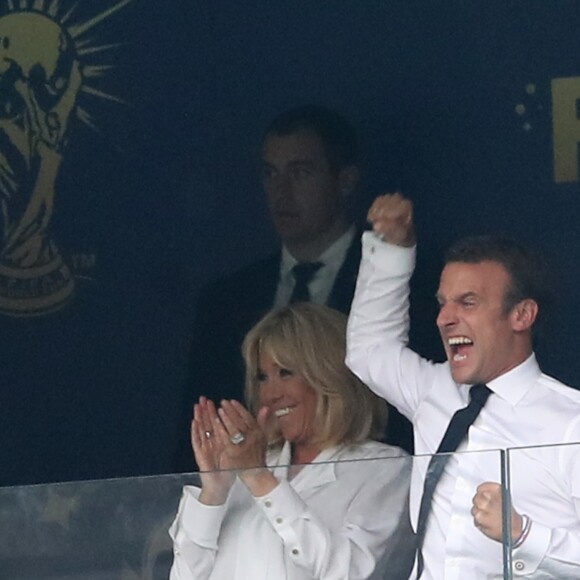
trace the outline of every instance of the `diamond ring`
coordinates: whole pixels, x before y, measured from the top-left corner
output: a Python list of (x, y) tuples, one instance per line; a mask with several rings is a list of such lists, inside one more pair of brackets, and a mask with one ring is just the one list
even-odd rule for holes
[(231, 443), (235, 445), (239, 445), (245, 441), (245, 436), (240, 432), (236, 432), (230, 439)]

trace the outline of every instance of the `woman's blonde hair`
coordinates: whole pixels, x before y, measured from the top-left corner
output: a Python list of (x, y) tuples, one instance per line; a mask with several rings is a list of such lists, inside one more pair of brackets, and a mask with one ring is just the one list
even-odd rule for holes
[(275, 363), (302, 376), (318, 395), (314, 426), (316, 442), (323, 448), (342, 443), (356, 443), (370, 438), (379, 440), (383, 438), (387, 420), (387, 404), (351, 373), (345, 364), (346, 342), (346, 316), (325, 306), (308, 303), (300, 303), (271, 311), (251, 329), (244, 339), (242, 350), (246, 366), (246, 401), (254, 414), (258, 412), (260, 384), (258, 380), (260, 355), (264, 353), (271, 357)]

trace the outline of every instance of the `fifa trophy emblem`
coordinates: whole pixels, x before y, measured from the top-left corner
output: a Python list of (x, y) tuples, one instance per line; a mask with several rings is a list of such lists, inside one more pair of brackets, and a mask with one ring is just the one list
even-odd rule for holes
[(0, 17), (0, 204), (2, 215), (0, 258), (0, 312), (16, 315), (38, 314), (57, 309), (65, 303), (74, 291), (74, 280), (51, 235), (50, 228), (56, 192), (56, 181), (62, 160), (68, 125), (82, 81), (79, 63), (67, 31), (45, 15), (32, 12), (21, 12)]
[(82, 95), (126, 105), (123, 100), (105, 91), (99, 86), (107, 71), (116, 67), (99, 62), (99, 55), (121, 45), (108, 43), (100, 44), (92, 31), (134, 0), (119, 0), (89, 17), (78, 17), (78, 3), (67, 10), (61, 0), (8, 0), (6, 7), (8, 12), (0, 17), (0, 315), (17, 316), (41, 315), (61, 308), (71, 299), (75, 290), (75, 280), (55, 237), (51, 224), (54, 213), (58, 179), (65, 154), (73, 117), (89, 128), (99, 133), (92, 116), (79, 100)]

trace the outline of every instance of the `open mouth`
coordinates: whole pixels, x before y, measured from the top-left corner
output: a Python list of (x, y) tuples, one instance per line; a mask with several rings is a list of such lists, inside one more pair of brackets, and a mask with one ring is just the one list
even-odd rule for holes
[(295, 407), (285, 407), (279, 409), (274, 412), (274, 415), (278, 418), (288, 415), (294, 408)]
[(448, 339), (448, 345), (450, 352), (450, 357), (453, 362), (460, 362), (467, 359), (470, 347), (473, 347), (473, 341), (467, 337), (463, 336), (456, 336)]

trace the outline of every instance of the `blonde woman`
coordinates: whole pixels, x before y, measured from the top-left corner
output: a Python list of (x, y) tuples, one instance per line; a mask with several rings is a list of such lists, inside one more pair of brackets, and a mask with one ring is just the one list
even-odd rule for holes
[(386, 421), (386, 404), (349, 372), (344, 363), (346, 317), (326, 307), (312, 304), (299, 304), (270, 312), (246, 336), (243, 347), (246, 370), (246, 398), (249, 409), (236, 401), (222, 401), (219, 409), (203, 396), (195, 406), (191, 432), (193, 449), (201, 474), (201, 488), (186, 485), (176, 518), (170, 530), (175, 552), (171, 580), (242, 580), (407, 578), (408, 564), (405, 547), (413, 548), (406, 512), (411, 461), (402, 450), (372, 440), (382, 435)]

